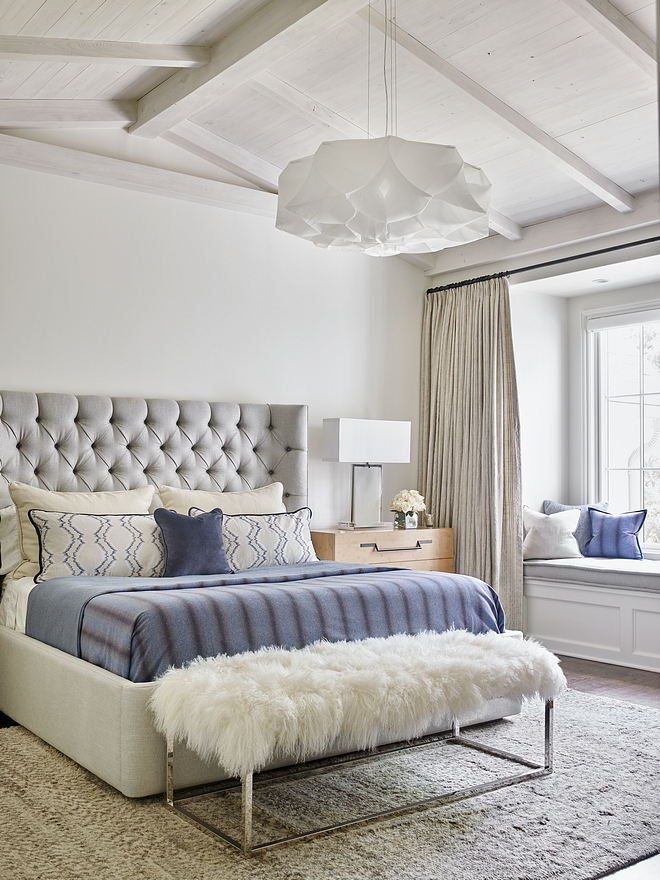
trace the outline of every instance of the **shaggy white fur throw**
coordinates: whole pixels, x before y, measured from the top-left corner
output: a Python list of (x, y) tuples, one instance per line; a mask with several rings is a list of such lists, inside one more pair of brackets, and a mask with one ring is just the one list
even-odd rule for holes
[(415, 738), (447, 716), (463, 716), (478, 709), (485, 701), (496, 698), (555, 697), (567, 686), (557, 658), (537, 642), (510, 638), (494, 633), (474, 635), (464, 631), (436, 632), (334, 643), (318, 642), (298, 650), (267, 648), (238, 655), (196, 659), (183, 669), (170, 669), (158, 681), (151, 703), (159, 730), (186, 744), (204, 758), (215, 758), (232, 777), (259, 770), (275, 756), (285, 754), (300, 760), (323, 751), (339, 737), (354, 742), (358, 748), (372, 748), (384, 732), (393, 741)]

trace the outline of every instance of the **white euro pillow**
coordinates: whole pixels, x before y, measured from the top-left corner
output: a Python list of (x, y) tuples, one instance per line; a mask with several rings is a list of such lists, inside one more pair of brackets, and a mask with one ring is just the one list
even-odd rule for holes
[(0, 576), (11, 573), (21, 562), (21, 553), (20, 549), (17, 512), (14, 504), (0, 510)]
[(286, 508), (283, 502), (283, 484), (278, 481), (258, 489), (235, 492), (221, 492), (185, 489), (163, 486), (159, 488), (160, 498), (164, 507), (186, 515), (192, 507), (207, 512), (219, 508), (225, 514), (233, 515), (240, 514), (269, 514), (285, 512)]
[(523, 507), (523, 520), (525, 535), (523, 546), (523, 559), (546, 559), (580, 557), (581, 553), (574, 533), (577, 528), (580, 515), (579, 508), (571, 509), (548, 515), (535, 511), (527, 507)]

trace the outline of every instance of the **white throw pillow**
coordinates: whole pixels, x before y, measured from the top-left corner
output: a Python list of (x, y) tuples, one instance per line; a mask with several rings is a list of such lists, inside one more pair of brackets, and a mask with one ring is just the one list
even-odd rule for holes
[(0, 510), (0, 576), (10, 573), (22, 562), (19, 539), (17, 510), (13, 504)]
[(580, 517), (580, 510), (576, 508), (548, 515), (523, 507), (523, 520), (525, 532), (525, 538), (523, 544), (523, 559), (544, 559), (577, 557), (581, 556), (578, 544), (574, 534)]
[(39, 582), (57, 577), (81, 576), (160, 577), (164, 573), (165, 557), (161, 533), (152, 514), (129, 514), (101, 515), (31, 510), (28, 515), (38, 534), (40, 551), (40, 570), (34, 581)]
[(197, 508), (205, 512), (218, 508), (225, 514), (265, 514), (285, 512), (286, 508), (283, 502), (283, 485), (279, 481), (260, 488), (238, 492), (218, 492), (203, 490), (182, 489), (161, 485), (159, 492), (163, 506), (178, 513), (187, 514), (191, 508)]
[(21, 577), (33, 577), (39, 572), (39, 545), (36, 531), (29, 519), (28, 511), (33, 509), (71, 513), (109, 514), (130, 513), (149, 513), (154, 491), (154, 486), (147, 486), (136, 489), (124, 491), (90, 492), (54, 492), (18, 482), (11, 482), (9, 486), (9, 493), (17, 509), (19, 538), (22, 560), (11, 576), (16, 580)]
[[(223, 516), (222, 530), (224, 547), (228, 563), (233, 572), (267, 566), (294, 564), (318, 560), (311, 539), (310, 524), (312, 513), (309, 508), (302, 508), (294, 512), (274, 514), (235, 515)], [(189, 512), (194, 515), (202, 511), (193, 509)]]

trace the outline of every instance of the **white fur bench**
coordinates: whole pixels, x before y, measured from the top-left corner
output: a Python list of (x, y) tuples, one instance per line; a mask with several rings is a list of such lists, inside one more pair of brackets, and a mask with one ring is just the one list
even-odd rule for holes
[(648, 559), (639, 560), (592, 558), (579, 558), (527, 561), (524, 566), (525, 616), (524, 632), (540, 641), (551, 650), (561, 654), (660, 672), (660, 561)]
[[(168, 741), (168, 803), (195, 819), (189, 808), (178, 807), (173, 788), (174, 741), (183, 742), (206, 759), (215, 758), (227, 772), (242, 779), (243, 833), (241, 842), (215, 828), (210, 829), (247, 853), (281, 843), (283, 839), (252, 846), (252, 775), (277, 757), (297, 762), (330, 749), (339, 752), (343, 744), (351, 743), (353, 748), (371, 749), (386, 735), (389, 742), (414, 739), (447, 714), (455, 719), (470, 714), (492, 698), (520, 699), (540, 695), (546, 702), (546, 760), (542, 766), (503, 752), (492, 751), (461, 736), (457, 720), (448, 741), (474, 746), (533, 768), (513, 779), (519, 781), (552, 772), (552, 702), (566, 685), (556, 657), (535, 642), (503, 637), (495, 633), (475, 635), (460, 631), (337, 643), (319, 642), (299, 650), (270, 648), (251, 653), (196, 660), (184, 669), (171, 669), (159, 680), (151, 702), (158, 726)], [(453, 800), (513, 783), (510, 777), (450, 795)], [(432, 800), (437, 803), (448, 800), (446, 795)], [(364, 819), (341, 823), (342, 827)], [(319, 831), (294, 836), (307, 837)]]

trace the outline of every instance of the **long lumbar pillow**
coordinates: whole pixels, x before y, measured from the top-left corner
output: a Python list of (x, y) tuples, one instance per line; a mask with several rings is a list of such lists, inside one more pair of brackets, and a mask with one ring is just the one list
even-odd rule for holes
[(161, 534), (154, 517), (148, 514), (115, 514), (103, 515), (32, 510), (28, 513), (38, 535), (40, 550), (40, 571), (35, 577), (36, 583), (53, 578), (79, 576), (134, 577), (154, 578), (163, 576), (165, 567), (165, 554)]

